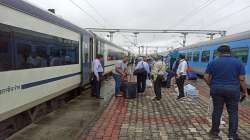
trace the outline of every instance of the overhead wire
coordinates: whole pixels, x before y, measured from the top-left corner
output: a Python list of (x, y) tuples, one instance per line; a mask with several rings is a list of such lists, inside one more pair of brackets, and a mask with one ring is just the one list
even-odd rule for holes
[[(190, 18), (186, 20), (188, 21), (189, 20), (193, 17), (201, 13), (202, 9), (203, 10), (212, 4), (216, 1), (218, 0), (212, 0), (214, 1), (209, 1), (209, 2), (199, 9), (199, 11), (194, 13), (194, 14), (188, 17)], [(191, 28), (189, 26), (191, 25), (188, 26), (184, 28)]]
[(215, 25), (221, 22), (223, 19), (228, 18), (229, 18), (244, 11), (248, 9), (249, 7), (250, 9), (250, 5), (249, 5), (247, 6), (246, 6), (236, 11), (232, 12), (231, 13), (220, 18), (214, 21), (207, 25), (208, 26)]
[(84, 2), (90, 6), (96, 13), (100, 18), (101, 16), (101, 18), (104, 22), (108, 22), (107, 21), (97, 9), (87, 0), (84, 0)]
[[(108, 25), (113, 26), (115, 25), (112, 24), (102, 16), (102, 14), (97, 10), (98, 9), (94, 7), (88, 0), (84, 0), (84, 2), (90, 6), (102, 20), (108, 24)], [(121, 33), (122, 37), (124, 38), (131, 43), (136, 46), (136, 44), (135, 44), (125, 35)]]
[(211, 4), (217, 0), (207, 0), (200, 5), (189, 12), (187, 13), (189, 14), (187, 14), (180, 19), (172, 28), (178, 27), (180, 25), (187, 20), (188, 20), (192, 19), (190, 18), (198, 14), (199, 12), (197, 11), (202, 11), (203, 9), (207, 7)]
[(71, 3), (77, 7), (84, 13), (94, 21), (98, 24), (105, 28), (105, 25), (103, 25), (96, 19), (90, 14), (80, 6), (75, 2), (73, 0), (69, 0)]
[[(105, 24), (104, 26), (95, 18), (91, 15), (85, 10), (75, 2), (72, 0), (68, 0), (77, 7), (88, 16), (98, 24), (105, 28)], [(101, 17), (102, 20), (112, 26), (114, 25), (112, 25), (108, 22), (107, 21), (100, 13), (89, 1), (85, 0), (84, 2), (86, 2), (93, 10), (94, 8), (94, 10), (99, 17)], [(124, 38), (127, 40), (132, 43), (132, 42), (128, 37), (123, 34), (121, 34), (123, 37)]]
[[(236, 0), (230, 0), (230, 1), (225, 4), (224, 4), (218, 8), (216, 9), (219, 9), (214, 11), (216, 11), (213, 15), (214, 17), (214, 14), (219, 13), (225, 9), (228, 8), (229, 5), (234, 4), (232, 3)], [(204, 26), (200, 26), (199, 29), (202, 29), (203, 27)], [(194, 27), (192, 26), (188, 28)]]

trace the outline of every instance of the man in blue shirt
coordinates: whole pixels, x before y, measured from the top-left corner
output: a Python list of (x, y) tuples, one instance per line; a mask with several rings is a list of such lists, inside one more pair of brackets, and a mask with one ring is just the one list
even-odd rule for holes
[(100, 55), (97, 55), (95, 60), (93, 60), (92, 65), (92, 71), (93, 75), (92, 84), (92, 96), (96, 96), (97, 99), (105, 99), (102, 97), (100, 97), (101, 81), (102, 75), (104, 71), (104, 69), (101, 64), (102, 58), (103, 60), (103, 55), (99, 54)]
[(221, 45), (217, 50), (219, 54), (219, 58), (213, 61), (208, 64), (204, 78), (206, 82), (210, 87), (210, 95), (212, 96), (213, 102), (212, 125), (212, 127), (209, 133), (211, 137), (219, 137), (219, 128), (221, 117), (223, 110), (224, 104), (226, 104), (228, 115), (229, 113), (229, 132), (228, 136), (231, 140), (235, 140), (239, 139), (237, 134), (238, 124), (238, 105), (240, 98), (240, 87), (242, 87), (245, 96), (248, 96), (246, 83), (245, 78), (245, 68), (241, 61), (235, 58), (230, 55), (231, 54), (230, 47), (226, 45)]
[(138, 93), (141, 92), (142, 94), (145, 90), (146, 86), (146, 80), (149, 73), (150, 75), (149, 65), (148, 65), (146, 57), (139, 57), (138, 60), (138, 62), (135, 68), (136, 69), (134, 70), (143, 68), (145, 69), (145, 73), (138, 75), (137, 76), (137, 87)]

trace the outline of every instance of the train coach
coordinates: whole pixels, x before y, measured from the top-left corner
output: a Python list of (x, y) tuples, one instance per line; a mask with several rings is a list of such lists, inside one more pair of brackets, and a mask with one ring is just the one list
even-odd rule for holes
[(199, 43), (197, 44), (191, 45), (184, 48), (179, 49), (180, 53), (185, 55), (187, 60), (188, 60), (189, 64), (195, 72), (201, 75), (203, 75), (205, 71), (207, 64), (218, 57), (218, 54), (216, 50), (220, 45), (225, 44), (229, 45), (231, 48), (231, 55), (241, 60), (244, 65), (245, 65), (247, 81), (247, 85), (250, 90), (250, 61), (248, 55), (249, 57), (250, 36), (250, 31), (246, 31), (248, 32), (244, 32), (223, 37), (213, 40)]
[(114, 64), (121, 60), (124, 55), (128, 55), (128, 52), (121, 47), (103, 39), (94, 34), (83, 29), (63, 19), (58, 17), (54, 14), (41, 9), (23, 1), (9, 0), (0, 0), (0, 80), (0, 138), (1, 139), (2, 134), (7, 135), (16, 131), (34, 120), (35, 116), (39, 116), (40, 107), (53, 107), (55, 98), (60, 97), (68, 92), (88, 84), (91, 72), (92, 61), (97, 54), (104, 54), (104, 70), (105, 74), (109, 73), (114, 68)]

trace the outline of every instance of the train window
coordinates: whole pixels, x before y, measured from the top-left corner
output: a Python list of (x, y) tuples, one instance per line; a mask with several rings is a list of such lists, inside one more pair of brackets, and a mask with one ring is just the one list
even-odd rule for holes
[[(15, 69), (20, 69), (39, 68), (43, 67), (56, 66), (74, 64), (79, 64), (79, 42), (50, 35), (44, 34), (39, 33), (19, 28), (13, 27), (7, 29), (3, 28), (8, 26), (5, 25), (1, 25), (0, 34), (0, 71), (5, 71)], [(10, 32), (13, 32), (14, 36), (12, 39), (13, 43), (10, 43), (11, 37)], [(15, 51), (14, 53), (12, 50), (12, 46)], [(16, 58), (13, 60), (12, 62), (12, 58)], [(10, 55), (13, 54), (13, 56)]]
[(30, 44), (26, 43), (22, 43), (24, 42), (20, 43), (17, 43), (16, 45), (17, 49), (16, 62), (16, 68), (19, 69), (24, 69), (33, 67), (31, 66), (30, 66), (28, 62), (28, 58), (32, 56), (29, 55), (31, 54), (31, 50), (32, 46)]
[(187, 53), (187, 61), (192, 61), (192, 52), (188, 52), (190, 53)]
[(219, 57), (218, 51), (216, 50), (214, 50), (213, 55), (213, 59), (215, 59)]
[(96, 46), (98, 46), (97, 49), (97, 54), (101, 54), (104, 55), (104, 43), (100, 41), (99, 40)]
[(186, 57), (186, 53), (182, 53), (180, 54)]
[(34, 40), (26, 40), (27, 38), (21, 40), (17, 40), (16, 47), (17, 52), (16, 61), (16, 68), (18, 69), (39, 68), (53, 66), (57, 66), (74, 64), (78, 64), (79, 62), (79, 57), (78, 42), (66, 39), (61, 39), (55, 36), (55, 40), (48, 40), (45, 42), (41, 40), (43, 42), (36, 41), (39, 39), (34, 38)]
[(193, 60), (194, 62), (198, 62), (199, 61), (199, 57), (200, 53), (199, 51), (195, 51), (193, 54)]
[(58, 66), (62, 65), (62, 57), (60, 55), (60, 48), (58, 47), (53, 47), (51, 48), (50, 49), (50, 53), (49, 58), (50, 56), (49, 61), (49, 66)]
[(210, 51), (203, 51), (202, 53), (201, 62), (208, 62), (210, 57)]
[(83, 62), (85, 63), (89, 62), (89, 48), (87, 43), (83, 41), (83, 45), (82, 43), (83, 49)]
[(48, 59), (47, 50), (45, 46), (39, 44), (38, 46), (34, 41), (33, 44), (31, 44), (27, 42), (17, 42), (16, 46), (17, 50), (16, 65), (16, 69), (21, 69), (34, 68), (47, 67), (48, 65)]
[(45, 45), (37, 45), (39, 46), (35, 46), (35, 51), (36, 55), (37, 63), (36, 67), (47, 67), (48, 65), (48, 61), (49, 57), (47, 53), (47, 49)]
[(104, 50), (105, 52), (104, 47), (104, 43), (102, 42), (100, 42), (99, 53), (100, 54), (104, 55)]
[(0, 71), (6, 71), (11, 69), (12, 67), (11, 60), (10, 51), (11, 53), (10, 48), (10, 33), (6, 32), (0, 31)]
[(114, 51), (109, 49), (108, 52), (107, 60), (109, 61), (116, 60), (120, 60), (126, 55), (123, 53)]
[(243, 63), (247, 63), (248, 57), (248, 52), (249, 48), (247, 47), (243, 47), (241, 48), (235, 48), (231, 49), (232, 56), (236, 57), (237, 58), (243, 62)]

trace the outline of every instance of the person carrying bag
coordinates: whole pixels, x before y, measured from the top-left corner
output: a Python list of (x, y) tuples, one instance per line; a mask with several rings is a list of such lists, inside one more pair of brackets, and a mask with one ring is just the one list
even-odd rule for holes
[(144, 59), (141, 57), (138, 58), (139, 61), (136, 67), (135, 68), (134, 75), (138, 76), (137, 77), (137, 89), (138, 93), (140, 92), (144, 92), (146, 87), (146, 80), (148, 76), (149, 72), (150, 74), (149, 67), (149, 66), (147, 62), (146, 61), (146, 57), (144, 57)]
[(156, 58), (156, 62), (157, 61), (154, 65), (152, 71), (152, 78), (154, 87), (154, 91), (156, 96), (153, 100), (160, 100), (162, 96), (161, 95), (161, 91), (162, 81), (164, 78), (164, 74), (166, 70), (166, 64), (161, 61), (160, 58)]
[(112, 71), (114, 80), (115, 80), (115, 95), (116, 97), (123, 96), (120, 93), (121, 84), (123, 80), (126, 80), (127, 74), (127, 69), (128, 57), (124, 57), (122, 62), (115, 65), (115, 69)]
[(141, 67), (136, 69), (135, 70), (133, 74), (139, 76), (137, 75), (142, 75), (146, 73), (147, 72), (144, 67), (143, 62), (142, 60), (140, 63), (137, 63), (141, 65)]

